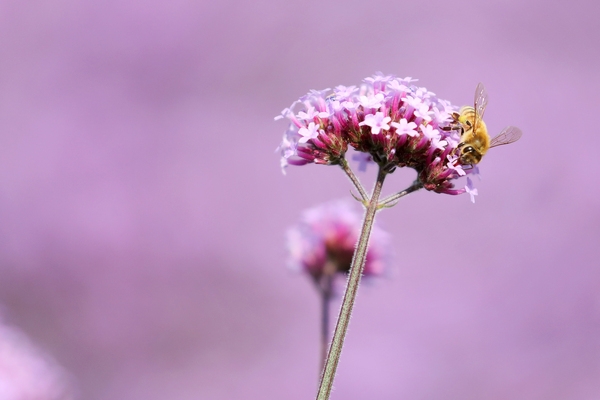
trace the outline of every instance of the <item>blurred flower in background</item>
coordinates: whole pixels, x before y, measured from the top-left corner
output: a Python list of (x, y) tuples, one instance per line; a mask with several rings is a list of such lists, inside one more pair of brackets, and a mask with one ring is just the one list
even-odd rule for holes
[(0, 323), (0, 399), (5, 400), (67, 400), (75, 398), (66, 372), (55, 362), (34, 345), (24, 334), (15, 328)]
[[(308, 274), (314, 282), (320, 297), (321, 304), (320, 355), (322, 370), (327, 355), (327, 351), (331, 333), (329, 328), (330, 320), (330, 303), (336, 292), (336, 281), (341, 277), (346, 277), (349, 272), (356, 245), (359, 237), (362, 224), (362, 214), (357, 210), (358, 206), (350, 200), (336, 200), (305, 210), (298, 223), (287, 231), (288, 264), (291, 268)], [(369, 278), (382, 275), (389, 266), (391, 257), (388, 234), (375, 225), (372, 230), (366, 259), (363, 271), (363, 278)]]
[[(292, 269), (307, 272), (318, 286), (324, 278), (336, 275), (343, 276), (348, 273), (360, 231), (362, 220), (362, 216), (352, 200), (336, 200), (308, 209), (304, 211), (298, 223), (287, 231), (288, 264)], [(391, 258), (388, 234), (375, 225), (372, 232), (367, 258), (364, 269), (364, 277), (372, 277), (381, 275), (390, 264)]]

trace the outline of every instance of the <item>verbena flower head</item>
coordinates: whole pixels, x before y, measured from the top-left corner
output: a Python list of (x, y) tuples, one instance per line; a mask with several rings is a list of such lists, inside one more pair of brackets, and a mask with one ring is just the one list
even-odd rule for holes
[(377, 74), (365, 79), (360, 86), (339, 86), (321, 91), (311, 91), (283, 111), (276, 119), (286, 118), (291, 121), (279, 147), (282, 167), (312, 163), (331, 165), (339, 164), (349, 146), (369, 156), (362, 160), (371, 160), (390, 173), (398, 167), (409, 167), (417, 170), (418, 178), (425, 189), (439, 193), (458, 194), (466, 192), (467, 188), (455, 189), (452, 180), (472, 172), (471, 165), (464, 169), (460, 159), (460, 133), (450, 114), (459, 109), (424, 88), (416, 86), (412, 78), (401, 78)]
[[(356, 244), (360, 234), (362, 214), (356, 211), (354, 202), (341, 200), (326, 203), (304, 211), (298, 224), (290, 228), (287, 232), (286, 239), (289, 256), (288, 263), (290, 267), (307, 273), (317, 282), (326, 275), (345, 274), (349, 271)], [(366, 278), (381, 275), (391, 260), (388, 235), (375, 225), (373, 229), (363, 273)]]

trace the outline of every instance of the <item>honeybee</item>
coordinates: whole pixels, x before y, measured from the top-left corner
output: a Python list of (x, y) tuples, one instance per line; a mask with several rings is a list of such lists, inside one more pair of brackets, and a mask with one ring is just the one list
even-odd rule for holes
[(488, 95), (483, 84), (479, 83), (476, 88), (474, 102), (474, 107), (468, 106), (463, 106), (458, 113), (453, 113), (452, 116), (461, 131), (461, 141), (457, 146), (461, 150), (460, 159), (462, 164), (476, 164), (480, 162), (482, 158), (490, 148), (515, 142), (521, 137), (522, 133), (520, 129), (513, 126), (509, 126), (503, 129), (498, 135), (491, 139), (488, 133), (483, 117), (488, 101)]

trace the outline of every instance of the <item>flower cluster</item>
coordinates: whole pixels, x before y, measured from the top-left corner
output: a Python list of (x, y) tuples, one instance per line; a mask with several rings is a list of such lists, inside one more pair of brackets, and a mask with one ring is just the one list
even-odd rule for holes
[[(286, 239), (289, 256), (288, 263), (291, 268), (308, 273), (318, 283), (324, 275), (348, 274), (361, 227), (361, 214), (356, 211), (353, 202), (340, 200), (331, 202), (306, 210), (302, 215), (300, 222), (287, 231)], [(390, 255), (387, 234), (374, 225), (363, 272), (363, 276), (374, 276), (381, 275), (390, 259)]]
[(471, 167), (464, 169), (460, 159), (460, 133), (451, 115), (458, 110), (447, 101), (437, 98), (435, 94), (422, 87), (415, 86), (412, 79), (377, 74), (364, 80), (361, 86), (339, 86), (321, 91), (311, 91), (283, 111), (276, 119), (286, 118), (291, 121), (279, 147), (282, 167), (311, 163), (331, 165), (339, 164), (349, 147), (366, 154), (364, 160), (374, 161), (388, 172), (393, 172), (396, 167), (410, 167), (417, 171), (419, 180), (425, 189), (440, 193), (455, 194), (465, 193), (466, 189), (455, 189), (451, 181), (472, 171)]

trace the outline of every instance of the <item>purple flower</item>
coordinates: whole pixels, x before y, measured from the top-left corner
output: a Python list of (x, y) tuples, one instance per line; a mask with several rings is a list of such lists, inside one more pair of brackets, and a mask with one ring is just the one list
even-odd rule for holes
[(318, 138), (320, 131), (319, 127), (313, 122), (310, 122), (308, 126), (309, 127), (303, 127), (298, 130), (298, 132), (302, 137), (297, 141), (300, 143), (305, 143), (310, 139), (314, 139)]
[(359, 124), (359, 126), (368, 125), (371, 129), (371, 133), (375, 135), (380, 133), (383, 130), (388, 130), (390, 127), (389, 123), (392, 119), (388, 116), (384, 117), (384, 115), (382, 112), (378, 112), (374, 115), (370, 114), (365, 116), (365, 120)]
[(359, 105), (363, 107), (365, 109), (378, 109), (381, 107), (382, 103), (384, 100), (384, 96), (382, 93), (378, 93), (370, 96), (360, 96), (359, 101)]
[(355, 94), (359, 89), (355, 86), (348, 86), (348, 87), (341, 85), (335, 87), (334, 90), (336, 100), (342, 102), (354, 96)]
[(475, 201), (475, 197), (478, 193), (478, 191), (476, 188), (475, 189), (472, 181), (468, 176), (467, 179), (467, 184), (465, 188), (465, 190), (470, 196), (472, 202), (474, 203)]
[[(420, 181), (425, 189), (439, 193), (455, 194), (466, 193), (466, 188), (455, 189), (453, 180), (473, 171), (473, 167), (463, 169), (460, 156), (460, 134), (450, 115), (458, 109), (445, 100), (438, 99), (436, 95), (425, 88), (413, 85), (416, 80), (409, 77), (403, 79), (379, 73), (364, 80), (359, 89), (353, 86), (338, 86), (333, 90), (311, 91), (282, 112), (282, 116), (291, 120), (279, 149), (282, 159), (282, 167), (312, 163), (332, 165), (339, 164), (344, 157), (349, 145), (359, 152), (367, 154), (389, 174), (399, 167), (409, 167), (416, 170)], [(296, 114), (294, 109), (301, 108)]]
[(320, 114), (316, 111), (314, 107), (310, 106), (306, 111), (302, 111), (297, 114), (298, 119), (303, 120), (311, 121)]
[(439, 139), (441, 136), (440, 132), (436, 129), (429, 125), (423, 126), (425, 125), (421, 125), (421, 131), (423, 134), (428, 140)]
[(359, 165), (358, 166), (358, 170), (361, 172), (365, 172), (368, 164), (373, 162), (372, 158), (369, 154), (365, 153), (357, 152), (352, 156), (352, 160), (357, 161)]
[[(342, 200), (329, 202), (307, 210), (303, 213), (299, 222), (288, 230), (286, 236), (288, 255), (288, 263), (291, 268), (308, 273), (317, 284), (325, 275), (330, 276), (336, 274), (344, 275), (349, 271), (356, 244), (360, 233), (362, 214), (356, 210), (354, 202)], [(390, 259), (390, 251), (387, 234), (375, 225), (373, 228), (363, 274), (365, 277), (381, 275), (388, 264)]]
[(413, 137), (417, 136), (419, 134), (416, 130), (417, 125), (413, 122), (408, 123), (406, 119), (402, 118), (399, 122), (392, 122), (391, 124), (395, 129), (396, 127), (396, 134), (400, 135), (407, 135)]

